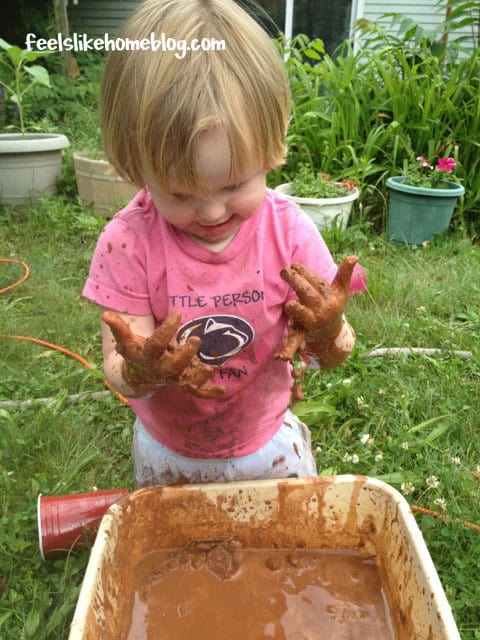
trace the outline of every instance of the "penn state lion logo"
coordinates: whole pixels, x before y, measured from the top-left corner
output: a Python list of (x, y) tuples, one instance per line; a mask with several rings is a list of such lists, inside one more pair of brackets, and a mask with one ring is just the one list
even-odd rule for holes
[(224, 364), (228, 359), (244, 350), (252, 341), (254, 337), (254, 331), (250, 324), (237, 316), (223, 315), (212, 315), (194, 319), (180, 327), (177, 337), (178, 343), (184, 343), (190, 336), (198, 336), (202, 342), (198, 355), (202, 363), (218, 366)]

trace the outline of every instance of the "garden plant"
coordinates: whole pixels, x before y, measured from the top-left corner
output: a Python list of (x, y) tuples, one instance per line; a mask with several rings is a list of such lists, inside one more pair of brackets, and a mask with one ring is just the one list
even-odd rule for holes
[(352, 180), (333, 181), (328, 174), (318, 172), (314, 170), (306, 165), (300, 165), (297, 170), (291, 184), (291, 195), (307, 198), (333, 198), (346, 196), (355, 189), (355, 185)]
[[(394, 485), (411, 504), (453, 610), (462, 640), (480, 640), (480, 410), (478, 401), (480, 378), (480, 283), (479, 204), (480, 200), (479, 103), (480, 54), (477, 46), (467, 58), (460, 55), (460, 45), (436, 48), (421, 30), (404, 30), (398, 37), (364, 24), (364, 35), (379, 45), (355, 52), (347, 43), (335, 58), (324, 55), (321, 43), (298, 39), (286, 64), (291, 75), (294, 109), (289, 135), (290, 152), (284, 168), (269, 175), (270, 186), (293, 179), (298, 166), (305, 163), (338, 179), (351, 178), (363, 191), (348, 229), (326, 231), (324, 236), (337, 261), (352, 253), (359, 255), (369, 277), (369, 290), (350, 299), (348, 316), (358, 335), (355, 351), (343, 365), (329, 372), (306, 372), (305, 401), (295, 404), (295, 410), (310, 427), (321, 474), (363, 473)], [(0, 208), (0, 260), (0, 297), (0, 637), (9, 640), (65, 640), (88, 560), (89, 547), (45, 563), (38, 550), (36, 503), (38, 494), (57, 495), (118, 488), (133, 489), (130, 448), (133, 412), (103, 386), (97, 309), (80, 296), (96, 241), (105, 221), (77, 199), (71, 155), (67, 159), (58, 194), (22, 209)], [(456, 175), (467, 190), (449, 233), (422, 248), (393, 247), (384, 239), (385, 177), (400, 173), (404, 160), (414, 154), (432, 158), (452, 154), (457, 162)], [(63, 80), (49, 57), (51, 88), (56, 99), (45, 101), (44, 87), (34, 86), (30, 100), (37, 120), (68, 135), (73, 149), (99, 145), (96, 95), (102, 57), (78, 56), (81, 78)], [(80, 355), (90, 367), (57, 350), (25, 339), (38, 339)], [(19, 286), (11, 287), (24, 274), (23, 261), (31, 273)], [(401, 351), (378, 351), (395, 347)]]
[(453, 157), (441, 157), (436, 165), (431, 164), (422, 154), (416, 158), (415, 163), (405, 160), (403, 170), (403, 176), (405, 176), (404, 184), (408, 185), (434, 189), (442, 188), (447, 180), (453, 181), (455, 177), (453, 173), (457, 163)]
[[(462, 39), (454, 40), (455, 30), (459, 24), (472, 23), (478, 35), (478, 11), (471, 16), (471, 4), (457, 1), (448, 21), (442, 24), (436, 32), (427, 32), (409, 18), (394, 15), (392, 30), (367, 22), (358, 24), (358, 36), (364, 45), (357, 50), (346, 40), (335, 56), (325, 55), (322, 40), (311, 41), (300, 35), (285, 48), (288, 55), (287, 65), (294, 99), (294, 109), (288, 135), (289, 149), (286, 166), (274, 176), (276, 183), (291, 182), (299, 165), (307, 163), (337, 179), (349, 178), (362, 187), (363, 213), (381, 229), (382, 223), (381, 194), (387, 177), (401, 174), (404, 161), (423, 155), (427, 158), (453, 156), (457, 162), (456, 176), (466, 187), (464, 203), (457, 213), (457, 220), (468, 225), (471, 232), (479, 233), (480, 191), (480, 50), (477, 37), (476, 46), (471, 50), (465, 51)], [(450, 41), (443, 37), (446, 31), (451, 33)]]
[(25, 112), (26, 106), (26, 97), (31, 91), (35, 85), (42, 85), (46, 87), (50, 87), (50, 80), (48, 72), (46, 68), (37, 64), (30, 64), (33, 62), (50, 54), (50, 52), (22, 50), (18, 46), (9, 44), (0, 37), (0, 65), (3, 77), (11, 80), (6, 82), (0, 79), (0, 85), (6, 92), (10, 100), (15, 104), (18, 115), (18, 127), (24, 137), (26, 130)]

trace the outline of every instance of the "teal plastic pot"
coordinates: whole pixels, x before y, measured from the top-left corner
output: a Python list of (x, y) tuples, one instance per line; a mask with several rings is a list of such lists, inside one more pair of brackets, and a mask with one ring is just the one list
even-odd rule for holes
[(464, 194), (465, 190), (462, 185), (449, 181), (443, 182), (444, 188), (436, 189), (412, 186), (403, 184), (404, 176), (388, 177), (386, 184), (389, 191), (389, 204), (387, 218), (387, 238), (394, 244), (403, 244), (420, 245), (425, 242), (432, 241), (436, 235), (443, 233), (448, 229), (458, 198)]

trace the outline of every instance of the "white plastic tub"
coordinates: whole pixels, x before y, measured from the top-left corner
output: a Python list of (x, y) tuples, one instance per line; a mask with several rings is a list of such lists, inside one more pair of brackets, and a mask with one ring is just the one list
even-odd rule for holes
[(132, 493), (110, 508), (102, 521), (90, 558), (71, 627), (70, 640), (116, 640), (124, 636), (118, 626), (127, 601), (131, 599), (133, 570), (142, 557), (154, 550), (179, 548), (191, 542), (233, 537), (245, 548), (298, 548), (352, 550), (375, 559), (386, 595), (396, 640), (460, 640), (459, 634), (444, 592), (421, 533), (405, 499), (389, 485), (366, 476), (346, 476), (147, 488)]
[(291, 183), (284, 183), (276, 187), (275, 190), (290, 200), (296, 203), (303, 211), (309, 215), (319, 230), (331, 229), (335, 223), (339, 229), (345, 229), (348, 225), (354, 201), (358, 199), (360, 193), (358, 189), (354, 188), (351, 192), (344, 196), (329, 198), (310, 198), (295, 196), (291, 195)]

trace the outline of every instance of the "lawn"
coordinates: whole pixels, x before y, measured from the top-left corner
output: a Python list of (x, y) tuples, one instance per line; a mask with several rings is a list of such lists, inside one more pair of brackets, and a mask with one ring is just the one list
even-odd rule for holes
[[(349, 360), (327, 373), (307, 372), (305, 386), (306, 400), (294, 408), (310, 427), (321, 474), (363, 474), (385, 480), (401, 492), (412, 506), (451, 605), (463, 640), (480, 640), (480, 402), (480, 279), (479, 208), (480, 196), (478, 134), (480, 52), (477, 46), (470, 57), (450, 60), (451, 49), (443, 46), (435, 56), (428, 36), (411, 37), (411, 29), (395, 38), (378, 32), (370, 35), (378, 45), (357, 54), (346, 44), (340, 57), (319, 56), (319, 41), (290, 57), (287, 65), (293, 94), (293, 114), (288, 134), (289, 152), (286, 167), (269, 175), (272, 186), (291, 178), (305, 158), (336, 178), (354, 178), (363, 193), (347, 232), (332, 231), (324, 236), (337, 261), (355, 252), (370, 277), (368, 291), (351, 299), (347, 314), (357, 333), (357, 346)], [(41, 559), (38, 546), (36, 503), (38, 494), (61, 495), (101, 489), (134, 488), (130, 451), (133, 416), (130, 408), (108, 393), (94, 399), (91, 394), (103, 391), (98, 311), (80, 295), (95, 244), (105, 222), (77, 200), (71, 150), (101, 147), (98, 119), (98, 81), (103, 60), (86, 54), (77, 56), (82, 72), (80, 78), (64, 80), (58, 72), (60, 60), (50, 57), (52, 87), (36, 87), (31, 98), (29, 124), (46, 131), (61, 131), (71, 139), (58, 195), (25, 209), (0, 208), (0, 291), (21, 278), (25, 270), (15, 259), (27, 263), (31, 274), (21, 285), (0, 294), (0, 634), (1, 640), (65, 640), (88, 560), (89, 548), (47, 563)], [(458, 154), (459, 177), (467, 189), (463, 205), (455, 214), (449, 234), (422, 248), (392, 247), (385, 239), (385, 177), (399, 173), (404, 159), (431, 151), (435, 155)], [(90, 364), (89, 369), (76, 359), (48, 347), (4, 335), (41, 339), (78, 354)], [(391, 347), (402, 348), (402, 353), (372, 357), (372, 350)], [(82, 402), (71, 403), (71, 395), (86, 395)], [(440, 351), (413, 353), (414, 348)], [(304, 65), (305, 55), (317, 63)]]
[[(480, 522), (480, 412), (478, 398), (480, 375), (478, 339), (480, 334), (479, 286), (480, 246), (456, 232), (421, 249), (394, 248), (368, 226), (353, 225), (344, 236), (335, 231), (325, 236), (337, 260), (350, 253), (358, 253), (369, 276), (369, 291), (350, 300), (348, 315), (357, 332), (357, 348), (349, 360), (329, 373), (308, 373), (306, 384), (307, 401), (297, 405), (297, 411), (311, 427), (319, 466), (323, 474), (358, 473), (380, 478), (401, 490), (411, 504), (437, 512), (441, 517), (415, 513), (452, 607), (463, 640), (480, 639), (480, 582), (480, 532), (467, 524)], [(1, 444), (0, 456), (1, 508), (0, 549), (0, 638), (65, 639), (88, 559), (88, 549), (54, 561), (42, 562), (38, 548), (36, 520), (37, 494), (56, 495), (133, 486), (130, 453), (132, 411), (111, 395), (70, 405), (69, 395), (103, 391), (97, 310), (80, 296), (96, 238), (104, 222), (74, 200), (60, 197), (45, 199), (38, 207), (22, 210), (0, 209), (0, 257), (25, 261), (30, 266), (30, 276), (23, 284), (0, 295), (0, 334), (21, 335), (54, 343), (83, 356), (94, 368), (90, 371), (76, 360), (44, 346), (1, 337), (0, 422)], [(437, 355), (407, 354), (371, 357), (371, 350), (382, 347), (417, 347), (442, 349)], [(1, 263), (0, 290), (21, 277), (24, 269), (17, 263)], [(24, 406), (22, 401), (50, 397), (51, 402)], [(471, 358), (458, 357), (456, 351), (471, 351)]]

